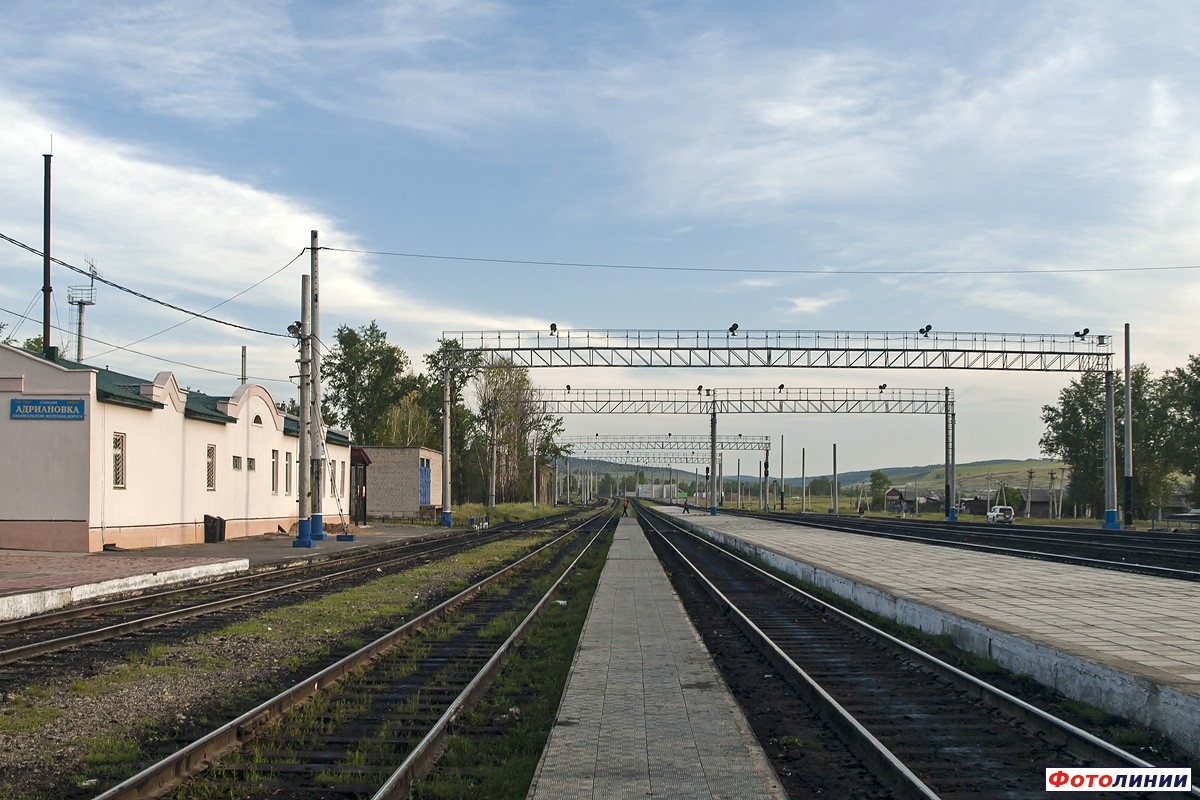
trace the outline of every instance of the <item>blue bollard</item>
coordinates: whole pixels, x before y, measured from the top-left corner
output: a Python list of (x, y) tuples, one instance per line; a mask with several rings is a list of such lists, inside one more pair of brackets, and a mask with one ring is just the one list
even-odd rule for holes
[(313, 540), (322, 541), (327, 539), (327, 534), (324, 533), (323, 526), (323, 514), (311, 514), (311, 537)]
[(306, 519), (300, 519), (298, 525), (298, 534), (296, 539), (292, 543), (293, 548), (312, 548), (316, 547), (316, 543), (311, 539), (310, 532), (310, 520)]

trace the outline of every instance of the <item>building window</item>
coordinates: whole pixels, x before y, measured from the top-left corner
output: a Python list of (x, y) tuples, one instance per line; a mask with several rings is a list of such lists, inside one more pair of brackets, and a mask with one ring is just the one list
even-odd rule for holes
[(126, 488), (126, 435), (123, 433), (113, 433), (113, 489), (122, 489)]
[(329, 464), (330, 488), (330, 497), (337, 497), (337, 487), (336, 483), (337, 473), (336, 462), (331, 460), (327, 463)]
[(216, 445), (209, 444), (207, 447), (207, 491), (216, 491), (216, 472), (217, 450)]
[(293, 453), (289, 451), (285, 453), (285, 466), (284, 470), (285, 482), (285, 495), (291, 495), (292, 491), (293, 461)]
[(341, 461), (341, 468), (340, 489), (339, 496), (344, 497), (346, 492), (346, 461)]
[(242, 467), (242, 458), (236, 455), (232, 457), (232, 467), (234, 471), (241, 471)]
[(260, 415), (255, 415), (252, 420), (252, 424), (256, 426), (262, 426), (263, 423)]
[(279, 450), (272, 450), (271, 463), (271, 490), (272, 494), (278, 494), (279, 486)]
[(256, 467), (256, 463), (255, 458), (249, 457), (246, 459), (247, 463), (247, 471), (255, 471)]

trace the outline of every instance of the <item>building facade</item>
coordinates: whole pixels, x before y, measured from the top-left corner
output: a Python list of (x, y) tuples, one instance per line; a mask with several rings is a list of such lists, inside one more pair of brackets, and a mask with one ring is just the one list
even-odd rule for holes
[(419, 447), (366, 446), (360, 449), (368, 456), (370, 465), (367, 469), (366, 516), (381, 519), (405, 519), (436, 518), (442, 507), (442, 455), (440, 451)]
[[(279, 412), (268, 390), (257, 384), (242, 385), (228, 398), (181, 390), (172, 372), (160, 372), (152, 381), (67, 361), (48, 361), (39, 354), (0, 344), (0, 486), (0, 548), (92, 552), (109, 545), (132, 548), (204, 542), (204, 516), (224, 518), (226, 539), (291, 529), (298, 516), (298, 421)], [(327, 438), (327, 463), (322, 489), (326, 519), (335, 520), (339, 501), (346, 496), (349, 439), (331, 430)]]

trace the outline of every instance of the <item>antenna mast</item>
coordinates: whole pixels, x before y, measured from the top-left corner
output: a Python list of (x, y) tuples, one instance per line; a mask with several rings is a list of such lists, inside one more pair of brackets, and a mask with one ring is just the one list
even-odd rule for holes
[(77, 307), (76, 344), (76, 362), (82, 362), (83, 358), (84, 324), (84, 307), (95, 304), (95, 294), (94, 281), (97, 274), (94, 259), (85, 256), (85, 261), (90, 269), (91, 281), (89, 286), (76, 286), (68, 287), (68, 303)]

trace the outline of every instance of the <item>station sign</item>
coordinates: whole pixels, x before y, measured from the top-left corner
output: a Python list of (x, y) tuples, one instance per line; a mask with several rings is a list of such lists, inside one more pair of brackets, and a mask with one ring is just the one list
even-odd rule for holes
[(70, 400), (50, 399), (11, 399), (10, 404), (10, 419), (19, 420), (85, 420), (85, 399)]

